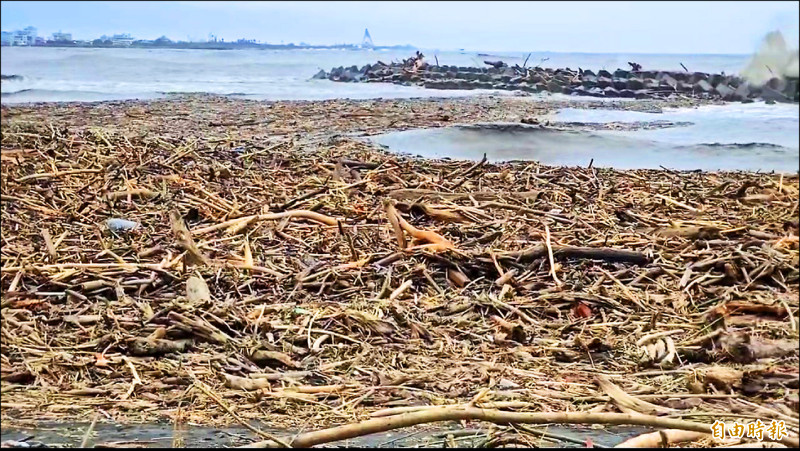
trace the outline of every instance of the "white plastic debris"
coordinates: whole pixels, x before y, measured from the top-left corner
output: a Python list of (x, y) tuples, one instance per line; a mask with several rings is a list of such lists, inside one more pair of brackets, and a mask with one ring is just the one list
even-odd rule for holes
[(134, 230), (140, 226), (138, 222), (117, 218), (111, 218), (106, 221), (107, 226), (111, 231), (116, 232), (128, 232)]

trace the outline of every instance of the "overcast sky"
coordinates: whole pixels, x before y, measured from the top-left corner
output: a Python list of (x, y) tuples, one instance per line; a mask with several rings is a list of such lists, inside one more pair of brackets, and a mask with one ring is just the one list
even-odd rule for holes
[(771, 30), (780, 29), (792, 47), (798, 47), (798, 2), (427, 2), (46, 2), (5, 1), (1, 3), (0, 25), (5, 32), (31, 25), (38, 28), (40, 36), (48, 36), (56, 31), (72, 32), (74, 39), (90, 39), (127, 31), (139, 39), (154, 39), (164, 34), (174, 40), (206, 40), (210, 32), (226, 40), (244, 38), (273, 43), (304, 42), (314, 44), (359, 43), (367, 27), (376, 45), (411, 44), (421, 48), (447, 50), (536, 51), (607, 53), (697, 53), (746, 54), (755, 51), (762, 37)]

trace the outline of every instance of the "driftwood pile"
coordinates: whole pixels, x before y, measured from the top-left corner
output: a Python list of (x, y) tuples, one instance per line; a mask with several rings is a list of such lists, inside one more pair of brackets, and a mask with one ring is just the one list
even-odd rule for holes
[[(326, 135), (320, 123), (343, 132), (357, 127), (358, 102), (255, 103), (174, 100), (157, 102), (2, 109), (2, 419), (71, 419), (96, 413), (121, 421), (213, 422), (259, 418), (270, 426), (310, 429), (380, 418), (330, 431), (281, 438), (257, 431), (270, 444), (308, 445), (430, 421), (481, 420), (497, 422), (638, 424), (694, 431), (699, 444), (711, 444), (707, 429), (714, 420), (785, 420), (794, 445), (798, 430), (798, 177), (778, 175), (548, 167), (532, 162), (499, 164), (414, 159), (388, 154), (357, 138)], [(428, 103), (372, 103), (370, 112), (424, 124)], [(449, 102), (450, 115), (483, 118), (480, 101)], [(519, 428), (492, 431), (494, 444), (513, 438), (529, 445), (536, 435)]]

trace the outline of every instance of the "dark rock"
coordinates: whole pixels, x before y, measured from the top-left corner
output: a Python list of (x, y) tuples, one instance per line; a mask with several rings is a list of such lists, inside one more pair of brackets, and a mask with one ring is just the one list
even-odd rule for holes
[(697, 82), (694, 85), (697, 91), (702, 92), (711, 92), (715, 89), (714, 88), (707, 80), (702, 79)]
[(613, 77), (611, 73), (605, 70), (601, 70), (597, 72), (598, 77), (603, 77), (611, 79)]
[(740, 99), (734, 99), (733, 96), (735, 94), (735, 90), (723, 83), (719, 83), (714, 89), (717, 94), (724, 100), (742, 100)]
[(761, 91), (760, 97), (768, 103), (771, 102), (785, 102), (793, 100), (787, 96), (782, 92), (774, 89), (768, 86), (764, 86)]
[(584, 70), (582, 74), (582, 75), (584, 78), (588, 76), (595, 76), (594, 72), (593, 72), (590, 70)]
[(660, 85), (659, 81), (656, 80), (652, 78), (647, 78), (649, 79), (645, 79), (644, 84), (645, 88), (650, 89), (657, 89)]
[(564, 86), (561, 90), (561, 93), (569, 95), (573, 93), (573, 88), (572, 88), (568, 86)]
[(328, 77), (328, 75), (324, 70), (320, 70), (319, 72), (312, 77), (312, 79), (327, 79)]
[(776, 91), (783, 91), (786, 87), (786, 82), (784, 79), (776, 77), (772, 77), (766, 84), (767, 87)]
[(747, 99), (751, 96), (751, 92), (747, 83), (743, 83), (736, 88), (734, 95), (741, 100)]
[(483, 82), (490, 82), (494, 79), (493, 78), (491, 75), (487, 74), (478, 74), (478, 80), (482, 81)]
[(687, 72), (671, 72), (670, 75), (674, 78), (679, 81), (683, 81), (685, 82), (690, 81), (692, 75)]
[(657, 74), (656, 72), (650, 71), (642, 71), (637, 74), (640, 78), (648, 79), (646, 78), (656, 78)]
[(597, 86), (597, 84), (595, 80), (584, 80), (581, 82), (581, 86), (588, 89), (588, 88), (592, 88), (596, 86)]
[(620, 97), (629, 98), (633, 98), (636, 96), (634, 92), (635, 91), (633, 91), (629, 89), (623, 89), (619, 91), (619, 95)]
[(616, 78), (627, 78), (630, 76), (630, 72), (620, 69), (618, 69), (614, 72), (613, 77)]
[(548, 91), (557, 93), (562, 91), (561, 90), (563, 84), (555, 80), (550, 80), (546, 85)]
[(518, 76), (510, 79), (508, 82), (512, 84), (519, 84), (523, 79), (522, 77)]
[(683, 92), (688, 93), (693, 91), (695, 86), (690, 83), (679, 81), (678, 84), (677, 89), (679, 92)]
[(722, 75), (718, 74), (714, 74), (710, 76), (708, 80), (712, 86), (716, 86), (715, 87), (721, 83), (724, 83), (726, 77)]
[(594, 87), (587, 90), (587, 94), (597, 97), (605, 97), (605, 91), (601, 88), (597, 87)]
[(23, 77), (19, 75), (13, 74), (11, 75), (0, 75), (0, 80), (14, 81), (18, 81), (23, 79)]
[(601, 88), (605, 88), (613, 86), (613, 82), (610, 78), (602, 76), (599, 76), (597, 80), (597, 86)]
[(614, 78), (612, 82), (613, 82), (613, 87), (618, 90), (626, 89), (627, 85), (627, 80), (622, 78)]
[(563, 84), (568, 84), (572, 78), (572, 77), (566, 74), (562, 73), (558, 73), (554, 78), (554, 79)]
[(449, 70), (446, 73), (445, 71), (445, 76), (448, 78), (454, 78), (458, 75), (457, 74), (455, 71)]
[(603, 90), (606, 97), (618, 97), (619, 95), (619, 91), (614, 88), (610, 86), (608, 87), (607, 87)]
[(708, 80), (708, 74), (707, 74), (700, 72), (693, 72), (688, 78), (688, 79), (690, 83), (695, 84), (702, 80)]
[(633, 90), (640, 90), (644, 88), (645, 86), (644, 82), (640, 79), (636, 78), (629, 78), (626, 84), (626, 88)]
[(649, 99), (653, 98), (649, 90), (645, 89), (642, 89), (634, 91), (635, 98), (640, 99)]
[(784, 92), (788, 97), (792, 99), (796, 102), (800, 101), (800, 84), (798, 78), (786, 78), (786, 86)]
[(334, 81), (346, 82), (350, 82), (353, 81), (353, 76), (352, 72), (348, 69), (346, 69), (341, 72), (338, 76), (334, 76)]
[(531, 86), (535, 89), (535, 92), (542, 92), (547, 90), (546, 86), (542, 83), (535, 83)]
[(667, 74), (663, 74), (665, 75), (660, 75), (660, 81), (662, 85), (665, 85), (677, 90), (678, 82), (676, 79), (671, 76)]

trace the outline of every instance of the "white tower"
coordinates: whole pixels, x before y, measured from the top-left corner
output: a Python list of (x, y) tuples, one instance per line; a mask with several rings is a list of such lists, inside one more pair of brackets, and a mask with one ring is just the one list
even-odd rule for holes
[(365, 48), (374, 48), (374, 45), (368, 29), (365, 28), (365, 31), (364, 36), (362, 42), (362, 47)]

